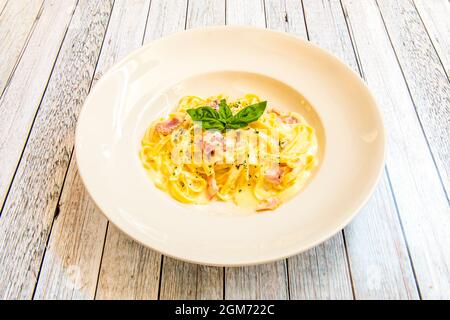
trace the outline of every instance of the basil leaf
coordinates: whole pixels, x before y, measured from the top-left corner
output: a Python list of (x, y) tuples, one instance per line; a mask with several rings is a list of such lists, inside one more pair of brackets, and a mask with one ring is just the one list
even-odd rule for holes
[(231, 110), (227, 104), (225, 99), (222, 99), (219, 104), (219, 113), (220, 117), (224, 120), (228, 120), (229, 118), (233, 117)]
[(214, 109), (208, 106), (203, 106), (198, 108), (185, 110), (191, 117), (193, 121), (200, 121), (203, 129), (211, 129), (224, 130), (225, 126), (224, 120), (221, 120), (218, 112)]
[(232, 123), (242, 122), (246, 122), (247, 124), (255, 121), (259, 119), (259, 118), (264, 112), (268, 101), (264, 101), (248, 106), (240, 111), (230, 119)]
[(208, 106), (203, 106), (193, 109), (189, 109), (186, 111), (191, 117), (194, 121), (202, 121), (212, 119), (219, 119), (220, 117), (219, 113), (215, 110), (212, 108)]
[(223, 131), (225, 129), (237, 129), (245, 127), (250, 123), (256, 121), (264, 113), (267, 103), (267, 101), (260, 102), (246, 107), (240, 111), (234, 116), (231, 111), (224, 98), (219, 103), (219, 112), (208, 106), (204, 106), (193, 109), (189, 109), (186, 111), (191, 117), (193, 121), (202, 121), (202, 128), (207, 130), (211, 129), (215, 129)]
[(237, 129), (242, 128), (247, 126), (249, 124), (246, 122), (229, 122), (226, 124), (226, 128), (229, 129)]
[(219, 120), (213, 119), (209, 119), (207, 120), (203, 120), (202, 123), (202, 128), (206, 130), (212, 129), (216, 129), (221, 131), (225, 129), (225, 126), (223, 122)]

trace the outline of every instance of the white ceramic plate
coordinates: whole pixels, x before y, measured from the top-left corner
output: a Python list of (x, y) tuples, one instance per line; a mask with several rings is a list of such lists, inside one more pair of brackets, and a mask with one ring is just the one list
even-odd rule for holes
[[(90, 195), (109, 220), (134, 239), (147, 246), (173, 257), (202, 264), (228, 266), (258, 264), (293, 255), (317, 245), (343, 228), (357, 213), (373, 191), (383, 167), (385, 140), (380, 113), (370, 92), (357, 75), (332, 55), (306, 41), (279, 32), (243, 27), (216, 27), (182, 32), (154, 42), (132, 53), (111, 68), (95, 86), (86, 101), (79, 118), (76, 135), (76, 156), (80, 174)], [(320, 164), (306, 188), (292, 199), (274, 211), (248, 214), (231, 204), (214, 203), (206, 206), (183, 205), (155, 187), (143, 168), (138, 157), (141, 138), (151, 121), (170, 112), (183, 95), (209, 96), (224, 93), (236, 98), (250, 92), (256, 93), (271, 106), (299, 112), (317, 129), (320, 147)]]

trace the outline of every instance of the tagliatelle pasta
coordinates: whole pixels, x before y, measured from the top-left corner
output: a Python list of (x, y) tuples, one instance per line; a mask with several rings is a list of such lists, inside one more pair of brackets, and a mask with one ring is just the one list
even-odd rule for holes
[[(196, 96), (186, 96), (181, 99), (175, 112), (166, 119), (158, 119), (147, 130), (142, 140), (140, 159), (157, 187), (163, 190), (180, 202), (195, 204), (206, 204), (213, 200), (232, 201), (238, 205), (259, 210), (272, 210), (298, 192), (306, 183), (317, 163), (317, 140), (314, 129), (297, 113), (285, 113), (273, 108), (259, 109), (262, 113), (257, 120), (246, 123), (244, 119), (250, 119), (252, 115), (239, 119), (239, 112), (250, 106), (265, 107), (257, 95), (248, 94), (243, 97), (231, 102), (223, 94), (204, 99)], [(206, 106), (207, 112), (203, 122), (195, 121), (191, 118), (192, 110)], [(223, 117), (222, 103), (232, 112)], [(220, 128), (212, 130), (204, 130), (205, 125)], [(227, 117), (233, 123), (227, 125)]]

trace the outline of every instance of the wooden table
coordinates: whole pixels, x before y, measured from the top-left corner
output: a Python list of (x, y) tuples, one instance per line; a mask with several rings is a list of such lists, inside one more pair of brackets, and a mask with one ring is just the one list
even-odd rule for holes
[[(0, 203), (2, 207), (0, 219), (0, 299), (95, 299), (118, 298), (145, 299), (241, 299), (417, 299), (450, 298), (449, 124), (450, 120), (450, 6), (447, 0), (322, 0), (202, 0), (99, 0), (0, 0)], [(352, 223), (328, 241), (302, 254), (270, 264), (238, 268), (205, 267), (174, 260), (137, 244), (109, 223), (94, 206), (81, 183), (73, 155), (74, 131), (80, 109), (92, 86), (113, 63), (131, 51), (162, 36), (189, 28), (225, 24), (251, 25), (284, 31), (306, 38), (333, 53), (361, 75), (375, 95), (382, 110), (388, 137), (386, 167), (374, 195)]]

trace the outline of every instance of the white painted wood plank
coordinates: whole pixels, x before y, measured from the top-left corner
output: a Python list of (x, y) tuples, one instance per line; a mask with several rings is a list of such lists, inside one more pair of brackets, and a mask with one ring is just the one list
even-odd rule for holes
[(265, 18), (264, 0), (248, 0), (244, 1), (238, 0), (227, 0), (226, 5), (226, 25), (245, 25), (259, 27), (265, 27), (266, 23)]
[[(67, 178), (64, 185), (60, 202), (60, 213), (53, 226), (41, 271), (35, 295), (35, 299), (93, 299), (96, 292), (96, 287), (98, 282), (98, 295), (103, 298), (132, 297), (136, 298), (143, 297), (148, 298), (152, 291), (144, 292), (139, 288), (135, 290), (136, 285), (145, 284), (153, 277), (159, 278), (159, 259), (153, 260), (151, 250), (141, 250), (134, 242), (129, 240), (113, 227), (109, 229), (103, 260), (102, 255), (107, 227), (107, 220), (96, 208), (83, 186), (76, 167), (75, 158), (72, 159)], [(116, 0), (114, 5), (94, 78), (98, 79), (115, 61), (141, 45), (144, 34), (150, 0)], [(70, 285), (73, 281), (68, 274), (73, 269), (79, 270), (78, 279), (78, 285)], [(157, 268), (156, 274), (148, 273), (136, 273), (134, 267), (143, 265), (143, 270), (150, 271)], [(102, 276), (98, 281), (100, 263), (102, 260)], [(115, 282), (111, 284), (111, 277), (115, 278)], [(155, 263), (142, 263), (148, 260)], [(159, 284), (156, 279), (156, 289)], [(69, 286), (65, 283), (69, 280)]]
[(450, 298), (450, 251), (447, 246), (450, 241), (450, 217), (447, 199), (445, 195), (435, 166), (419, 123), (411, 98), (376, 4), (372, 1), (365, 2), (344, 0), (342, 3), (344, 11), (365, 79), (378, 101), (383, 113), (388, 142), (386, 162), (389, 175), (413, 264), (421, 295), (425, 299)]
[(196, 298), (200, 300), (211, 299), (219, 300), (224, 299), (224, 268), (203, 266), (198, 266)]
[(304, 13), (310, 41), (318, 45), (322, 48), (330, 52), (339, 58), (352, 69), (357, 72), (358, 68), (350, 37), (347, 28), (346, 23), (339, 0), (322, 0), (318, 1), (306, 0), (303, 3)]
[(44, 92), (58, 53), (75, 8), (76, 0), (63, 1), (51, 0), (45, 2), (39, 19), (31, 36), (26, 49), (8, 85), (0, 99), (0, 143), (0, 192), (0, 207), (3, 203), (5, 198), (30, 130), (35, 115)]
[(205, 0), (195, 1), (189, 1), (188, 14), (186, 24), (187, 28), (194, 28), (206, 26), (225, 25), (225, 0)]
[[(161, 285), (160, 299), (223, 299), (223, 268), (215, 267), (210, 267), (192, 264), (177, 260), (168, 257), (164, 257), (163, 262)], [(225, 25), (225, 0), (208, 0), (206, 1), (189, 1), (186, 24), (187, 28), (194, 28), (203, 26), (218, 25)]]
[(161, 254), (160, 254), (137, 243), (119, 230), (113, 224), (109, 223), (105, 247), (101, 267), (97, 292), (96, 299), (130, 299), (134, 300), (139, 299), (157, 299), (159, 286)]
[(95, 293), (107, 222), (104, 216), (99, 212), (87, 193), (76, 168), (76, 163), (72, 161), (64, 186), (64, 190), (58, 205), (59, 213), (55, 218), (50, 237), (45, 253), (35, 293), (33, 299), (93, 299)]
[(198, 299), (223, 299), (223, 268), (203, 266), (188, 263), (165, 256), (163, 262), (162, 278), (161, 286), (160, 299), (165, 300), (176, 300), (185, 299), (189, 300)]
[(347, 262), (345, 250), (345, 246), (341, 231), (338, 234), (325, 242), (303, 253), (288, 259), (290, 299), (326, 300), (335, 299), (346, 300), (353, 299), (352, 287)]
[(73, 146), (75, 123), (80, 108), (89, 90), (112, 7), (112, 1), (79, 1), (38, 113), (25, 150), (0, 217), (0, 297), (4, 299), (31, 298), (39, 271), (49, 233), (51, 228), (61, 189), (67, 170)]
[[(379, 184), (372, 198), (350, 225), (346, 228), (344, 232), (356, 299), (412, 299), (418, 297), (414, 278), (400, 224), (391, 192), (387, 175), (383, 174)], [(336, 0), (328, 1), (315, 1), (307, 0), (303, 2), (308, 30), (311, 41), (330, 51), (358, 73), (358, 68), (350, 37), (347, 28), (340, 1)]]
[(384, 172), (379, 184), (370, 200), (350, 225), (345, 228), (345, 236), (354, 288), (355, 299), (395, 300), (418, 299), (419, 295), (412, 267), (395, 204), (387, 175)]
[(3, 12), (4, 7), (5, 8), (8, 1), (9, 0), (0, 0), (0, 17)]
[(186, 24), (187, 28), (195, 28), (211, 26), (218, 25), (225, 25), (225, 0), (202, 0), (200, 1), (190, 1), (188, 6), (188, 10)]
[(291, 0), (267, 0), (264, 2), (265, 6), (265, 11), (267, 28), (288, 33), (307, 39), (307, 34), (301, 1)]
[[(302, 254), (292, 257), (288, 259), (288, 268), (290, 299), (351, 299), (353, 298), (348, 266), (342, 232), (340, 232), (332, 239), (317, 247)], [(290, 32), (305, 39), (307, 38), (307, 33), (303, 14), (302, 3), (298, 1), (266, 0), (265, 7), (267, 27), (274, 30)]]
[(147, 26), (144, 43), (147, 43), (151, 41), (170, 34), (184, 30), (186, 23), (187, 0), (174, 0), (170, 1), (162, 0), (152, 0)]
[(416, 8), (427, 30), (429, 36), (443, 64), (446, 71), (447, 77), (450, 77), (450, 4), (448, 0), (414, 0)]
[(287, 281), (287, 276), (286, 260), (282, 260), (277, 262), (255, 266), (229, 268), (225, 268), (225, 299), (229, 300), (234, 299), (280, 299), (282, 300), (289, 299), (289, 291)]
[(28, 0), (26, 1), (9, 1), (1, 12), (0, 19), (0, 51), (2, 58), (2, 62), (0, 65), (0, 96), (4, 90), (26, 44), (31, 33), (36, 20), (38, 17), (42, 8), (43, 0)]
[[(384, 22), (408, 85), (409, 90), (412, 97), (426, 135), (448, 197), (450, 193), (450, 142), (449, 138), (450, 128), (450, 91), (449, 80), (423, 24), (411, 0), (389, 1), (382, 0), (378, 3)], [(450, 16), (445, 20), (450, 20)]]
[(177, 299), (196, 300), (198, 267), (196, 265), (187, 263), (165, 256), (164, 256), (162, 273), (161, 276), (161, 283), (160, 300), (175, 300)]
[[(290, 25), (296, 25), (292, 23), (289, 23), (285, 1), (281, 0), (265, 0), (264, 5), (265, 23), (267, 28), (278, 31), (286, 32)], [(301, 5), (301, 2), (297, 2), (297, 8), (293, 12), (299, 12), (303, 13)], [(301, 32), (303, 37), (306, 38), (306, 29), (303, 22), (299, 27), (303, 27)]]

